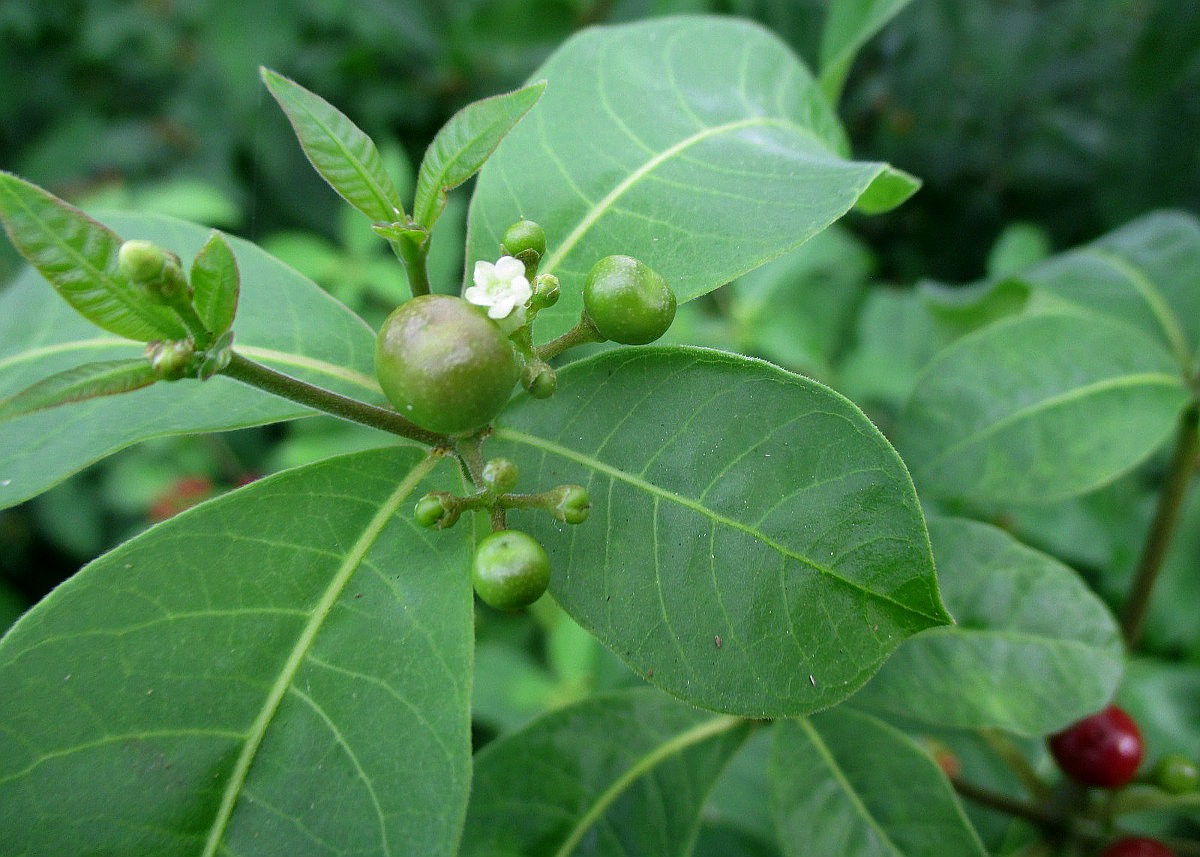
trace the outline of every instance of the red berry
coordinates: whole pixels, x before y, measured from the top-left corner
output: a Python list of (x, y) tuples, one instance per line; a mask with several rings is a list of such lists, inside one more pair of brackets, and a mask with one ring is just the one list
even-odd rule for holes
[(1142, 737), (1136, 724), (1126, 712), (1115, 706), (1110, 706), (1100, 712), (1077, 722), (1063, 731), (1049, 737), (1049, 748), (1061, 769), (1070, 777), (1082, 784), (1113, 789), (1124, 785), (1132, 780), (1143, 757), (1144, 749)]
[(1100, 857), (1175, 857), (1175, 853), (1157, 840), (1141, 837), (1127, 837), (1114, 842), (1103, 851)]

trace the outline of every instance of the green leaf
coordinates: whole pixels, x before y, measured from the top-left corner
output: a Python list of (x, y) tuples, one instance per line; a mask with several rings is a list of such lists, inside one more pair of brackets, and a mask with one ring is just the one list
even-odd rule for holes
[(1023, 278), (1041, 292), (1069, 305), (1103, 313), (1140, 328), (1167, 346), (1185, 372), (1193, 372), (1200, 357), (1200, 238), (1200, 223), (1192, 214), (1164, 210), (1144, 216), (1082, 248), (1055, 257), (1023, 273)]
[(802, 857), (818, 854), (836, 854), (840, 857), (942, 857), (946, 855), (985, 857), (984, 848), (958, 803), (947, 780), (930, 756), (901, 732), (869, 716), (841, 708), (805, 719), (777, 723), (771, 768), (773, 806), (784, 854)]
[[(219, 376), (207, 382), (187, 381), (156, 385), (119, 398), (96, 399), (0, 422), (0, 508), (13, 505), (37, 494), (94, 461), (141, 440), (168, 435), (224, 430), (311, 415), (311, 410)], [(375, 402), (383, 401), (373, 376), (374, 333), (359, 319), (311, 282), (244, 241), (230, 238), (246, 287), (242, 293), (237, 335), (237, 350), (281, 371), (345, 394)], [(57, 298), (36, 273), (29, 271), (0, 293), (0, 398), (14, 393), (46, 377), (93, 361), (140, 357), (142, 346), (102, 334)], [(194, 256), (210, 237), (207, 229), (157, 216), (113, 215), (105, 218), (131, 237), (152, 240), (188, 259)]]
[(240, 278), (235, 257), (231, 248), (221, 233), (214, 230), (204, 246), (195, 257), (189, 276), (194, 295), (194, 306), (207, 329), (216, 339), (231, 328), (236, 314), (240, 287)]
[(644, 677), (671, 693), (705, 708), (754, 716), (775, 716), (815, 710), (840, 701), (862, 685), (900, 641), (917, 631), (949, 621), (938, 596), (924, 522), (907, 473), (894, 450), (854, 405), (829, 389), (759, 361), (700, 349), (650, 347), (606, 352), (560, 370), (558, 392), (549, 400), (522, 399), (501, 416), (489, 453), (513, 458), (532, 484), (576, 483), (587, 487), (594, 506), (586, 524), (565, 530), (542, 514), (512, 513), (511, 524), (539, 535), (552, 560), (551, 592), (569, 613)]
[(270, 478), (179, 515), (90, 564), (20, 619), (0, 646), (0, 839), (11, 854), (95, 853), (136, 855), (297, 854), (450, 855), (466, 808), (470, 763), (469, 705), (473, 631), (466, 539), (431, 539), (408, 515), (415, 490), (434, 462), (415, 450), (393, 448), (336, 459)]
[(739, 719), (700, 711), (645, 688), (598, 695), (538, 719), (523, 730), (494, 742), (478, 754), (460, 857), (503, 855), (562, 857), (569, 854), (614, 855), (642, 854), (681, 857), (690, 855), (706, 794), (750, 728)]
[(831, 103), (836, 104), (853, 60), (859, 49), (908, 4), (911, 0), (832, 0), (822, 33), (820, 52), (820, 79), (822, 90)]
[(1022, 735), (1039, 736), (1054, 732), (1102, 708), (1113, 697), (1123, 671), (1124, 651), (1119, 629), (1107, 607), (1071, 569), (1045, 554), (1025, 546), (998, 528), (966, 520), (949, 518), (928, 520), (941, 593), (957, 624), (924, 632), (906, 641), (851, 703), (855, 706), (939, 726), (962, 728), (995, 727)]
[(565, 43), (533, 76), (549, 83), (537, 110), (515, 128), (480, 173), (469, 216), (468, 260), (492, 259), (507, 227), (524, 215), (545, 227), (549, 251), (539, 270), (559, 276), (563, 295), (557, 305), (539, 314), (539, 330), (546, 335), (562, 333), (579, 319), (583, 280), (598, 258), (617, 253), (637, 257), (663, 275), (682, 303), (703, 295), (799, 245), (841, 217), (880, 182), (877, 199), (898, 204), (897, 182), (909, 196), (919, 183), (884, 164), (845, 161), (846, 136), (809, 73), (782, 40), (756, 25), (722, 17), (667, 18), (582, 31)]
[(546, 81), (540, 81), (509, 93), (479, 100), (461, 109), (440, 129), (427, 150), (419, 168), (412, 220), (430, 230), (445, 208), (447, 191), (460, 185), (477, 172), (492, 154), (501, 141), (537, 102), (546, 88)]
[(389, 223), (405, 219), (403, 204), (396, 188), (384, 167), (380, 153), (372, 140), (347, 117), (328, 102), (293, 81), (263, 67), (259, 70), (263, 81), (290, 121), (306, 156), (317, 171), (340, 196), (374, 222)]
[(122, 337), (143, 342), (159, 339), (179, 339), (187, 336), (183, 325), (169, 310), (153, 303), (117, 270), (117, 255), (123, 242), (119, 235), (48, 192), (12, 174), (0, 172), (0, 218), (14, 246), (79, 314), (103, 329)]
[(108, 361), (87, 364), (52, 375), (11, 396), (0, 401), (0, 420), (89, 399), (128, 392), (148, 386), (157, 380), (154, 370), (144, 357), (125, 360)]
[(1190, 395), (1171, 357), (1155, 342), (1133, 327), (1100, 317), (1071, 313), (1012, 316), (957, 341), (928, 363), (907, 405), (898, 430), (897, 445), (921, 489), (943, 497), (966, 498), (982, 502), (1051, 502), (1091, 491), (1137, 465), (1165, 441)]

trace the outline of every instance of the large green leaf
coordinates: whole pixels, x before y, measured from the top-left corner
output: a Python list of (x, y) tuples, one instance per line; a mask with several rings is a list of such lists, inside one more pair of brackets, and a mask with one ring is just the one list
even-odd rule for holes
[(1093, 311), (1097, 311), (1140, 327), (1167, 347), (1185, 371), (1193, 371), (1200, 356), (1200, 223), (1192, 214), (1164, 210), (1144, 216), (1082, 248), (1057, 256), (1025, 272), (1022, 276), (1029, 284), (1058, 300)]
[(1119, 629), (1107, 607), (1072, 570), (1047, 555), (1024, 546), (1003, 531), (981, 523), (951, 518), (928, 521), (942, 595), (957, 624), (924, 632), (906, 641), (853, 701), (854, 705), (935, 725), (961, 728), (994, 727), (1031, 736), (1049, 734), (1101, 708), (1114, 694), (1122, 674), (1124, 651)]
[(699, 711), (646, 687), (591, 698), (548, 715), (485, 748), (478, 756), (460, 857), (515, 855), (523, 857), (562, 857), (566, 855), (688, 857), (707, 794), (724, 766), (748, 733), (749, 725), (735, 718)]
[(1093, 490), (1138, 464), (1166, 440), (1190, 394), (1171, 356), (1148, 336), (1132, 326), (1094, 315), (1063, 312), (1010, 317), (956, 341), (927, 365), (904, 411), (896, 441), (920, 489), (937, 495), (995, 502), (1051, 502)]
[(453, 116), (436, 135), (423, 158), (418, 174), (413, 214), (413, 220), (427, 229), (432, 228), (446, 206), (447, 191), (460, 185), (477, 172), (503, 139), (540, 98), (546, 87), (544, 80), (509, 93), (481, 100), (468, 105)]
[(822, 34), (820, 50), (820, 79), (822, 88), (832, 104), (836, 103), (853, 60), (859, 49), (910, 2), (910, 0), (832, 0)]
[(844, 133), (808, 71), (778, 38), (754, 24), (723, 18), (687, 17), (584, 30), (562, 46), (533, 76), (548, 81), (547, 92), (529, 118), (515, 128), (481, 172), (469, 215), (469, 259), (493, 259), (506, 227), (524, 215), (545, 227), (549, 250), (540, 270), (560, 276), (564, 295), (556, 306), (538, 316), (544, 333), (561, 333), (579, 317), (583, 278), (597, 259), (615, 253), (635, 256), (661, 273), (683, 302), (704, 294), (811, 238), (858, 203), (878, 211), (895, 206), (915, 190), (917, 182), (883, 164), (846, 161)]
[(984, 848), (958, 803), (948, 782), (931, 757), (899, 731), (869, 716), (841, 708), (809, 718), (778, 723), (772, 759), (772, 799), (784, 854), (799, 857), (828, 854), (843, 857), (985, 857)]
[(451, 855), (466, 806), (470, 760), (469, 700), (472, 647), (472, 603), (465, 538), (431, 538), (408, 514), (416, 486), (434, 463), (415, 450), (389, 449), (334, 459), (256, 483), (158, 526), (86, 567), (22, 618), (0, 644), (0, 838), (6, 853), (51, 857), (80, 853), (136, 855), (298, 854)]
[(937, 592), (925, 526), (908, 474), (887, 441), (852, 403), (825, 387), (755, 360), (699, 349), (652, 347), (612, 351), (567, 366), (559, 375), (558, 392), (549, 400), (523, 399), (502, 416), (490, 452), (514, 458), (529, 484), (579, 483), (588, 489), (594, 506), (589, 520), (564, 532), (544, 515), (513, 515), (516, 525), (542, 535), (553, 564), (551, 590), (566, 610), (637, 671), (670, 693), (704, 707), (754, 716), (785, 715), (827, 707), (858, 689), (905, 637), (948, 620)]
[[(236, 428), (309, 415), (308, 409), (221, 377), (202, 383), (188, 380), (163, 384), (118, 397), (74, 404), (0, 423), (0, 508), (34, 496), (90, 463), (140, 440), (166, 435)], [(241, 310), (235, 330), (238, 350), (279, 370), (342, 393), (374, 401), (382, 400), (373, 376), (374, 336), (362, 321), (311, 282), (246, 242), (230, 238), (242, 276)], [(65, 305), (36, 273), (29, 271), (0, 294), (0, 399), (52, 375), (92, 362), (139, 357), (142, 346), (100, 332)], [(113, 215), (105, 218), (128, 237), (149, 239), (191, 259), (210, 237), (207, 229), (160, 217)]]
[(154, 304), (119, 272), (116, 261), (123, 237), (39, 187), (8, 173), (0, 173), (0, 218), (9, 237), (22, 256), (32, 264), (74, 309), (98, 326), (116, 335), (139, 341), (184, 338), (186, 332), (180, 320), (164, 307)]
[(339, 195), (374, 222), (389, 223), (404, 220), (404, 209), (399, 193), (384, 167), (381, 155), (371, 138), (335, 107), (295, 82), (267, 68), (260, 68), (261, 78), (291, 123), (303, 150), (315, 169)]

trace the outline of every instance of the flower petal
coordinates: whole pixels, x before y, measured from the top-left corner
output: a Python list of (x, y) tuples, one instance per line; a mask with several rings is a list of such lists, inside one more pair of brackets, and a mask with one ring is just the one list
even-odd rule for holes
[(481, 287), (485, 287), (495, 279), (495, 267), (492, 263), (480, 260), (476, 262), (473, 274), (473, 279), (476, 284)]
[(487, 290), (478, 285), (469, 287), (463, 292), (463, 298), (473, 305), (482, 306), (489, 306), (493, 303), (491, 297), (488, 293)]
[(497, 279), (506, 280), (512, 280), (519, 276), (523, 278), (525, 271), (524, 264), (515, 258), (507, 255), (501, 257), (495, 264), (494, 268)]

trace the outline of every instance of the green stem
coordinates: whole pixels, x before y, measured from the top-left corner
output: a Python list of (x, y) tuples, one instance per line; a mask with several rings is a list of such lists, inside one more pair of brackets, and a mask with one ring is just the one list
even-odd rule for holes
[(408, 438), (433, 447), (448, 447), (451, 442), (448, 437), (419, 427), (394, 411), (359, 401), (316, 386), (276, 371), (234, 352), (228, 365), (221, 373), (241, 382), (281, 397), (349, 421), (355, 422)]
[(1200, 403), (1193, 403), (1180, 417), (1174, 452), (1151, 526), (1148, 532), (1127, 601), (1121, 616), (1121, 625), (1128, 649), (1132, 651), (1138, 643), (1144, 624), (1152, 591), (1170, 545), (1196, 465), (1197, 455), (1200, 451)]
[(592, 342), (603, 342), (604, 338), (596, 329), (593, 323), (584, 314), (575, 327), (558, 337), (536, 348), (537, 357), (544, 361), (548, 361), (569, 348)]
[(429, 247), (429, 238), (422, 242), (413, 241), (406, 238), (401, 238), (390, 242), (394, 252), (403, 263), (413, 296), (427, 295), (431, 293), (431, 287), (427, 267), (427, 258)]
[(1052, 797), (1052, 790), (1038, 775), (1023, 753), (1008, 736), (998, 729), (983, 728), (978, 730), (980, 736), (994, 754), (1003, 761), (1019, 780), (1032, 797), (1043, 802)]
[[(481, 492), (480, 496), (486, 495), (487, 487), (482, 475), (484, 466), (483, 445), (487, 430), (459, 439), (454, 444), (455, 452), (474, 487)], [(500, 531), (507, 528), (505, 509), (494, 503), (488, 508), (492, 531)]]

